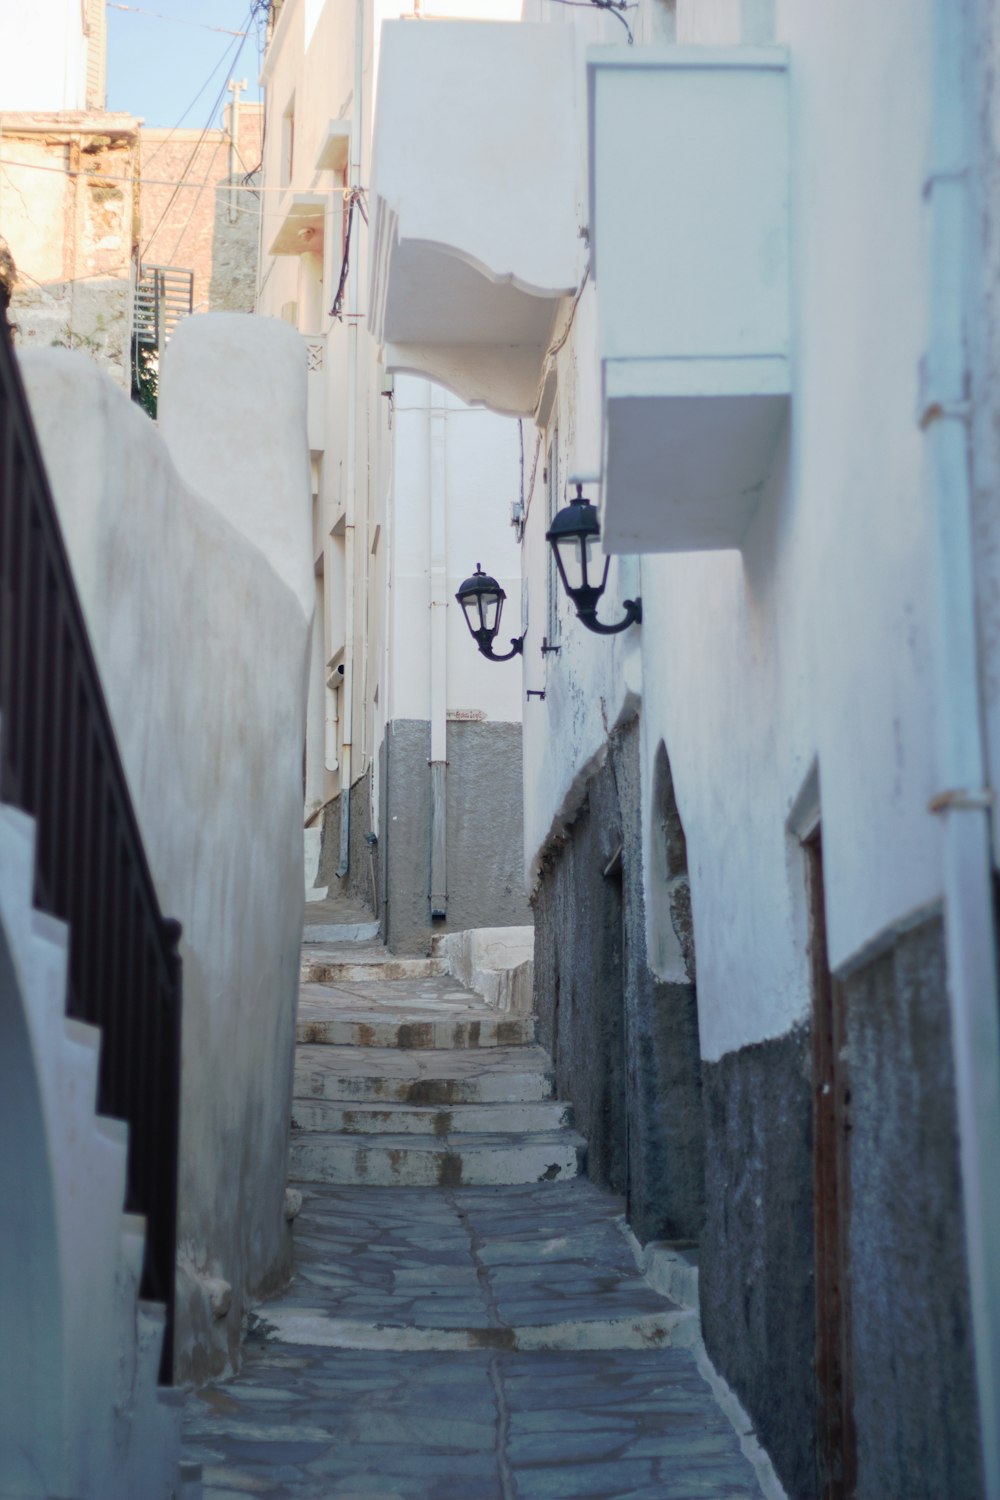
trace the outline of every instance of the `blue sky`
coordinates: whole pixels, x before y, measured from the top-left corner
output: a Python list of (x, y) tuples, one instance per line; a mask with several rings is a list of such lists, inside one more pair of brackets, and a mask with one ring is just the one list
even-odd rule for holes
[(227, 33), (246, 30), (251, 12), (251, 0), (136, 0), (117, 4), (107, 0), (108, 46), (107, 71), (108, 109), (131, 112), (153, 126), (200, 128), (221, 122), (222, 111), (229, 97), (225, 87), (231, 77), (248, 80), (250, 87), (243, 97), (252, 100), (261, 97), (256, 83), (260, 65), (259, 46), (263, 39), (263, 15), (256, 17), (245, 40)]

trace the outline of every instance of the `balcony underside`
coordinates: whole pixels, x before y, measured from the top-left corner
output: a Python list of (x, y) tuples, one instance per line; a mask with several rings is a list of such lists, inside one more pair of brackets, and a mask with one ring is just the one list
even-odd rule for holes
[[(735, 373), (730, 362), (690, 362), (686, 361), (612, 362), (605, 366), (605, 493), (613, 502), (605, 504), (603, 531), (605, 549), (613, 553), (642, 553), (740, 548), (755, 512), (790, 407), (784, 359), (740, 361)], [(698, 376), (691, 369), (692, 363), (708, 365)]]
[(508, 415), (529, 416), (537, 405), (544, 359), (562, 297), (536, 295), (474, 266), (445, 246), (407, 242), (395, 246), (383, 324), (386, 369), (428, 375), (467, 401)]

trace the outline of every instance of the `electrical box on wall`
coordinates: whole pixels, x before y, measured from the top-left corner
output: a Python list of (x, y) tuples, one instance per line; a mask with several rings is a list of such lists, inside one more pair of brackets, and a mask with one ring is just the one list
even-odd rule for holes
[(603, 539), (608, 551), (630, 553), (739, 547), (756, 507), (787, 414), (789, 399), (789, 179), (787, 53), (782, 47), (592, 48), (588, 56), (592, 268), (598, 291), (603, 397)]

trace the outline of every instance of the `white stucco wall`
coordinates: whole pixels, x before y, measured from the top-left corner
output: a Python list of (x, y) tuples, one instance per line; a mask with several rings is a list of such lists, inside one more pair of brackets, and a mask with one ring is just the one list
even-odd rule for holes
[(0, 110), (78, 110), (86, 107), (86, 41), (81, 0), (35, 0), (29, 5), (18, 5), (15, 0), (3, 0), (0, 4), (0, 31), (3, 41), (0, 51)]
[(389, 718), (427, 719), (430, 714), (431, 635), (429, 601), (432, 473), (429, 450), (431, 416), (440, 417), (444, 447), (443, 479), (447, 546), (447, 619), (445, 673), (448, 712), (480, 711), (491, 721), (520, 721), (522, 715), (521, 662), (491, 665), (476, 650), (454, 595), (463, 580), (475, 571), (477, 561), (501, 583), (507, 593), (496, 650), (508, 650), (510, 638), (520, 634), (520, 556), (511, 520), (511, 505), (518, 496), (519, 451), (517, 422), (469, 407), (441, 387), (415, 377), (397, 377), (394, 416), (394, 473), (391, 502), (392, 558), (390, 650), (388, 660)]
[[(521, 720), (521, 663), (492, 668), (477, 655), (452, 595), (479, 559), (501, 579), (508, 591), (503, 640), (520, 633), (520, 554), (508, 518), (518, 491), (519, 453), (516, 423), (473, 410), (424, 379), (400, 375), (388, 397), (377, 346), (361, 320), (357, 332), (329, 315), (341, 269), (343, 175), (314, 165), (331, 121), (360, 130), (361, 182), (370, 182), (370, 143), (381, 21), (399, 15), (383, 0), (364, 4), (360, 99), (355, 95), (354, 48), (358, 9), (353, 0), (286, 0), (266, 60), (268, 127), (265, 147), (262, 239), (266, 252), (283, 211), (281, 118), (294, 98), (295, 148), (291, 188), (328, 197), (321, 281), (305, 301), (301, 263), (312, 256), (262, 257), (258, 311), (286, 316), (294, 303), (299, 330), (324, 341), (324, 369), (313, 381), (312, 399), (321, 407), (322, 452), (315, 453), (316, 497), (313, 507), (314, 587), (322, 602), (312, 665), (306, 811), (309, 816), (340, 790), (340, 769), (324, 766), (324, 687), (331, 663), (341, 662), (349, 622), (346, 580), (351, 341), (357, 337), (356, 473), (353, 501), (354, 608), (350, 623), (354, 636), (352, 782), (371, 766), (377, 779), (379, 746), (391, 717), (427, 719), (430, 711), (429, 531), (431, 514), (426, 429), (433, 408), (445, 423), (448, 593), (445, 663), (448, 712), (473, 710), (496, 722)], [(516, 19), (520, 0), (451, 0), (433, 13)], [(358, 308), (367, 308), (368, 226), (355, 214), (350, 257), (358, 280)], [(378, 830), (379, 798), (373, 794), (372, 821)]]
[[(793, 414), (742, 552), (643, 558), (641, 567), (644, 624), (608, 642), (564, 622), (559, 655), (534, 668), (547, 699), (526, 709), (526, 854), (530, 870), (548, 832), (574, 803), (578, 775), (602, 751), (606, 730), (641, 699), (644, 825), (650, 832), (653, 758), (662, 737), (668, 749), (687, 838), (697, 946), (701, 1043), (706, 1058), (782, 1033), (806, 1013), (808, 991), (802, 853), (785, 824), (813, 763), (819, 763), (830, 952), (833, 967), (845, 966), (883, 934), (941, 895), (939, 827), (926, 808), (936, 786), (931, 672), (933, 605), (926, 458), (915, 415), (925, 334), (924, 177), (927, 159), (928, 6), (893, 3), (874, 12), (854, 0), (835, 14), (815, 1), (778, 6), (778, 36), (792, 55)], [(560, 485), (572, 469), (593, 472), (593, 410), (599, 394), (592, 310), (601, 286), (585, 291), (559, 370)], [(546, 561), (539, 487), (525, 543), (531, 622), (529, 663), (543, 632)], [(733, 18), (720, 6), (678, 9), (678, 41), (729, 42)], [(637, 562), (614, 559), (602, 617), (615, 618), (614, 592), (630, 594)], [(886, 100), (886, 76), (909, 81)], [(841, 80), (851, 77), (851, 108), (845, 112)]]
[[(288, 1271), (289, 1235), (283, 1212), (302, 905), (301, 769), (311, 605), (298, 586), (309, 564), (308, 487), (304, 481), (305, 369), (300, 343), (289, 329), (228, 315), (209, 315), (186, 324), (164, 365), (160, 397), (170, 449), (145, 415), (82, 356), (47, 350), (23, 359), (31, 403), (163, 912), (183, 923), (184, 998), (177, 1361), (181, 1375), (223, 1369), (238, 1361), (240, 1322), (250, 1298)], [(208, 1301), (207, 1277), (221, 1278), (233, 1288), (229, 1314), (215, 1319)], [(229, 430), (222, 418), (232, 402), (246, 419)]]

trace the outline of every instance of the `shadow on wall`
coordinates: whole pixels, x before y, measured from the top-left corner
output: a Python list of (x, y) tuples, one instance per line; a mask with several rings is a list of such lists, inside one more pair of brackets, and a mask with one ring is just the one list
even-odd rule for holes
[(686, 839), (677, 804), (670, 765), (665, 744), (661, 739), (653, 761), (649, 860), (651, 877), (649, 891), (651, 948), (650, 965), (660, 978), (695, 986), (696, 982), (695, 948)]
[(647, 958), (638, 719), (611, 735), (608, 756), (593, 775), (584, 804), (572, 824), (546, 854), (534, 900), (536, 927), (535, 1005), (542, 1040), (552, 1053), (560, 1095), (574, 1102), (578, 1126), (588, 1139), (588, 1173), (601, 1185), (626, 1194), (629, 1221), (640, 1239), (697, 1240), (704, 1220), (704, 1131), (694, 957), (685, 843), (665, 750), (657, 758), (656, 795), (651, 826), (651, 897), (659, 960), (656, 973)]

